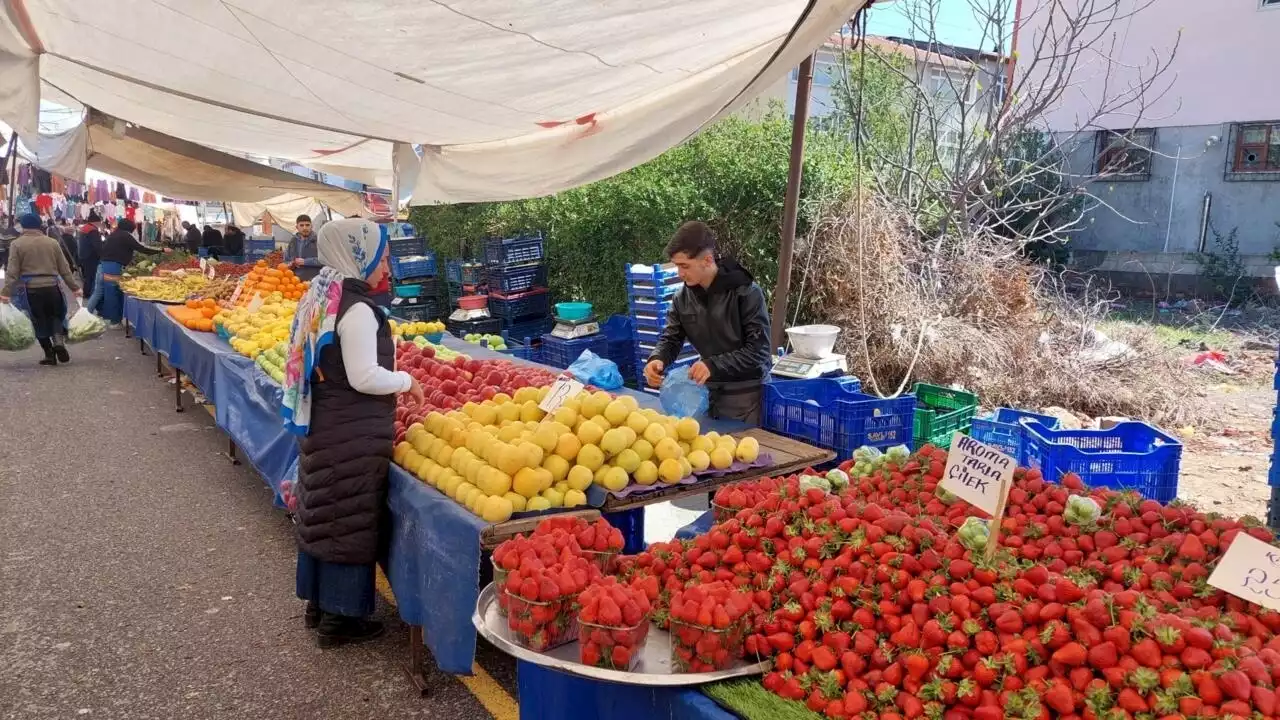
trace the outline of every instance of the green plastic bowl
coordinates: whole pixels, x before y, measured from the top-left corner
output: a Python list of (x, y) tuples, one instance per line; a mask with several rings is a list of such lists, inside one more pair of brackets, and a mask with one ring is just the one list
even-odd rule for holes
[(583, 319), (588, 317), (592, 314), (593, 306), (591, 303), (581, 302), (562, 302), (555, 305), (556, 316), (561, 319), (570, 321)]

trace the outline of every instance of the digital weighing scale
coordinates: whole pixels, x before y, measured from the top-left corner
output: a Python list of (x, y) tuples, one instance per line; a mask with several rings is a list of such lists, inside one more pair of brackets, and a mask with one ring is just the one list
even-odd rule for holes
[(771, 374), (796, 379), (810, 379), (847, 374), (848, 367), (845, 356), (831, 352), (839, 332), (839, 327), (827, 325), (809, 325), (790, 328), (786, 330), (793, 351), (775, 359)]
[(550, 334), (558, 338), (569, 340), (581, 338), (599, 333), (600, 328), (595, 316), (591, 315), (584, 318), (573, 320), (566, 320), (558, 317), (554, 318), (556, 323)]
[(459, 322), (463, 322), (480, 319), (487, 319), (491, 317), (489, 311), (487, 307), (484, 308), (467, 310), (468, 309), (457, 309), (449, 316), (448, 320)]

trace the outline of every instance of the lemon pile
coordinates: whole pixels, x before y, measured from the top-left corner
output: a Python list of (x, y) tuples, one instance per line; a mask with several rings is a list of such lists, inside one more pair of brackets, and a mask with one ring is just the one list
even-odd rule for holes
[(398, 338), (410, 338), (424, 334), (441, 333), (445, 332), (445, 326), (443, 322), (437, 321), (433, 321), (401, 322), (394, 319), (389, 319), (389, 326), (394, 336)]
[(606, 392), (584, 393), (569, 399), (549, 417), (537, 406), (547, 393), (546, 387), (518, 389), (513, 397), (505, 394), (446, 413), (435, 411), (408, 428), (404, 440), (394, 449), (394, 461), (487, 521), (504, 522), (514, 512), (576, 506), (586, 503), (586, 491), (593, 483), (616, 493), (634, 482), (645, 486), (659, 482), (675, 484), (697, 471), (728, 468), (736, 459), (752, 463), (760, 453), (756, 438), (736, 439), (713, 432), (701, 434), (698, 422), (691, 418), (674, 419), (650, 409), (640, 409), (633, 396), (612, 397)]
[(227, 341), (237, 352), (255, 360), (259, 353), (276, 347), (282, 342), (287, 343), (296, 306), (296, 301), (284, 299), (281, 292), (272, 292), (255, 312), (250, 312), (245, 306), (222, 310), (212, 318), (215, 326), (221, 326), (233, 336)]

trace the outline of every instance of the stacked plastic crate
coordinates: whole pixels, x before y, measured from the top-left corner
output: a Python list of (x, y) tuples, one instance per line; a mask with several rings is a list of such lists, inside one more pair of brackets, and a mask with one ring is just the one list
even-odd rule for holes
[(245, 246), (245, 260), (251, 262), (264, 258), (269, 254), (277, 249), (275, 240), (271, 237), (252, 237), (247, 239)]
[(443, 300), (441, 283), (437, 274), (436, 256), (426, 248), (426, 238), (417, 237), (389, 238), (390, 262), (393, 295), (392, 310), (397, 317), (410, 321), (424, 321), (437, 320), (448, 314)]
[[(643, 369), (649, 357), (656, 348), (658, 340), (667, 324), (667, 316), (675, 296), (684, 287), (678, 276), (676, 267), (672, 264), (660, 265), (630, 264), (625, 269), (629, 308), (629, 312), (632, 322), (635, 353), (635, 371), (638, 381), (644, 390), (656, 394), (656, 390), (648, 387), (643, 381)], [(697, 351), (686, 340), (672, 367), (690, 365), (698, 359)]]
[(544, 237), (540, 232), (505, 238), (489, 238), (484, 245), (484, 281), (487, 286), (489, 314), (501, 322), (500, 332), (508, 342), (525, 346), (550, 331), (553, 325), (545, 259)]
[(457, 302), (459, 298), (468, 295), (482, 295), (487, 294), (484, 277), (485, 269), (483, 262), (476, 260), (448, 260), (446, 264), (447, 298), (448, 307), (450, 312), (458, 307)]

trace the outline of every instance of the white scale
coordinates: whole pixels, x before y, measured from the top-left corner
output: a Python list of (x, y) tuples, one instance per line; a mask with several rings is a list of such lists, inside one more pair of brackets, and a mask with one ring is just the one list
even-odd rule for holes
[(834, 373), (847, 373), (848, 368), (845, 355), (831, 353), (839, 331), (839, 327), (824, 325), (811, 325), (787, 328), (786, 332), (793, 348), (792, 352), (777, 358), (774, 363), (771, 374), (796, 379), (814, 379)]
[(491, 316), (487, 307), (478, 309), (457, 309), (449, 316), (449, 320), (458, 322), (462, 322), (480, 319), (487, 319)]

